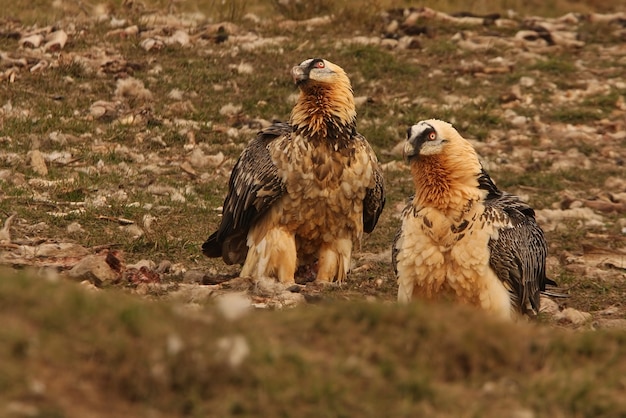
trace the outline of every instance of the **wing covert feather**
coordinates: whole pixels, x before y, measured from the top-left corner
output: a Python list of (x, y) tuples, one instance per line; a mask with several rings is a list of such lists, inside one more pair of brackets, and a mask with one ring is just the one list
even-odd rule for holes
[(375, 153), (368, 142), (362, 135), (357, 133), (357, 138), (361, 140), (366, 152), (369, 156), (374, 170), (374, 187), (366, 189), (366, 194), (363, 201), (363, 225), (365, 233), (371, 233), (374, 229), (382, 212), (386, 202), (386, 198), (383, 173)]
[(497, 231), (497, 235), (488, 242), (491, 254), (490, 265), (500, 280), (510, 289), (514, 302), (522, 313), (530, 314), (538, 312), (540, 292), (544, 290), (548, 281), (545, 270), (545, 263), (547, 255), (547, 246), (543, 232), (536, 222), (533, 209), (517, 197), (506, 193), (503, 193), (498, 197), (484, 201), (486, 207), (484, 217), (495, 224)]

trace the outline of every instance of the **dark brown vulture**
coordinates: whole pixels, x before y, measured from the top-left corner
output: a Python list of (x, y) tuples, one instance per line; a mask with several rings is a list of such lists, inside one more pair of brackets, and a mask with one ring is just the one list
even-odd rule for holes
[(260, 132), (248, 145), (234, 166), (224, 204), (221, 224), (202, 246), (203, 253), (210, 257), (222, 257), (227, 264), (243, 264), (240, 275), (255, 278), (270, 277), (286, 284), (293, 284), (298, 265), (316, 265), (316, 282), (342, 282), (348, 274), (353, 250), (359, 247), (364, 232), (370, 232), (374, 229), (385, 202), (382, 172), (375, 154), (366, 139), (357, 132), (355, 104), (350, 80), (342, 68), (324, 59), (307, 59), (292, 69), (292, 75), (300, 92), (288, 123), (276, 123)]

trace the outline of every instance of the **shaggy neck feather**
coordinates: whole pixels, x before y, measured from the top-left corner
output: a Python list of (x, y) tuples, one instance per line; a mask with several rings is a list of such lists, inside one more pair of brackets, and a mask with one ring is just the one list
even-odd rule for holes
[(292, 111), (290, 122), (296, 132), (314, 140), (317, 139), (339, 143), (343, 140), (349, 138), (356, 131), (356, 113), (353, 95), (349, 83), (340, 83), (336, 85), (324, 86), (316, 85), (302, 90), (297, 102)]

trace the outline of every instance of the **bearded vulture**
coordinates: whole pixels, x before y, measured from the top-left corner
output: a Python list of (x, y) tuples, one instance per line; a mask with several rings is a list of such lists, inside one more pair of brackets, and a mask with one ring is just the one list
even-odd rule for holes
[(369, 233), (373, 231), (385, 203), (383, 176), (376, 155), (365, 138), (357, 132), (355, 103), (350, 80), (342, 68), (324, 59), (306, 59), (292, 69), (291, 74), (299, 90), (299, 96), (290, 116), (289, 123), (276, 123), (258, 133), (241, 154), (232, 171), (220, 225), (201, 247), (207, 257), (222, 257), (226, 264), (243, 264), (240, 276), (256, 279), (269, 277), (287, 285), (293, 284), (297, 268), (302, 265), (314, 266), (315, 280), (322, 283), (344, 280), (349, 272), (353, 250), (359, 247), (364, 232)]
[(408, 129), (403, 152), (409, 163), (415, 192), (402, 214), (402, 223), (393, 243), (392, 260), (398, 283), (398, 302), (408, 302), (417, 298), (431, 299), (448, 298), (479, 307), (500, 318), (513, 321), (523, 315), (533, 317), (539, 312), (540, 294), (547, 285), (557, 285), (546, 277), (547, 246), (542, 229), (536, 222), (534, 210), (516, 196), (500, 191), (483, 168), (473, 147), (447, 122), (432, 119), (417, 123)]

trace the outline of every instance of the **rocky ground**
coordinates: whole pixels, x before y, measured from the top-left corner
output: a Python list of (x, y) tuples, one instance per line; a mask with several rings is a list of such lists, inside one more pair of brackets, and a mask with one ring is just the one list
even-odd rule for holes
[[(497, 184), (531, 202), (550, 243), (549, 273), (571, 297), (543, 300), (546, 323), (575, 328), (626, 327), (626, 166), (626, 13), (566, 14), (556, 18), (509, 15), (452, 15), (425, 8), (397, 9), (384, 12), (372, 27), (341, 28), (330, 15), (299, 21), (246, 14), (240, 22), (212, 23), (200, 14), (165, 14), (134, 7), (112, 10), (103, 7), (43, 27), (5, 19), (0, 32), (0, 214), (5, 222), (0, 234), (0, 264), (19, 269), (32, 267), (39, 275), (77, 281), (92, 289), (120, 288), (148, 298), (170, 298), (188, 304), (203, 304), (220, 294), (239, 292), (258, 308), (279, 308), (328, 299), (393, 301), (395, 289), (389, 247), (405, 197), (412, 193), (407, 170), (398, 149), (408, 125), (433, 116), (453, 122), (461, 133), (472, 140)], [(287, 69), (302, 60), (319, 54), (343, 66), (352, 78), (359, 108), (359, 129), (370, 141), (383, 161), (389, 193), (387, 206), (377, 230), (366, 239), (355, 260), (349, 282), (333, 288), (306, 287), (301, 293), (290, 293), (272, 283), (256, 285), (237, 277), (238, 268), (201, 257), (199, 246), (217, 224), (230, 170), (246, 141), (273, 118), (286, 119), (295, 94)]]

